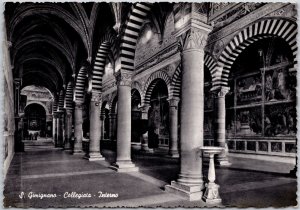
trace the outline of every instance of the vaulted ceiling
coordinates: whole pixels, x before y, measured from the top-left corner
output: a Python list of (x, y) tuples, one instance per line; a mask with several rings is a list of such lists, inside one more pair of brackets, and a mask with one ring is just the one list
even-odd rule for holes
[[(73, 80), (75, 75), (77, 74), (82, 63), (87, 62), (92, 63), (102, 38), (108, 30), (113, 31), (116, 37), (120, 37), (128, 15), (132, 7), (132, 3), (91, 3), (5, 3), (5, 17), (8, 41), (12, 43), (10, 51), (13, 68), (13, 74), (15, 78), (22, 78), (23, 86), (32, 85), (44, 86), (54, 93), (58, 93), (68, 82)], [(153, 7), (153, 11), (149, 20), (159, 33), (163, 34), (164, 26), (166, 20), (168, 16), (172, 11), (172, 4), (166, 3), (159, 4), (155, 3)]]

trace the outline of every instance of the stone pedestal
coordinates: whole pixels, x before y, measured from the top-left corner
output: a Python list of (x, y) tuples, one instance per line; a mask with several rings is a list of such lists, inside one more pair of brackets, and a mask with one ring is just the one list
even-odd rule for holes
[(216, 156), (216, 164), (219, 165), (223, 166), (227, 166), (231, 165), (231, 164), (228, 159), (228, 149), (226, 141), (226, 114), (225, 97), (228, 92), (229, 92), (229, 88), (227, 87), (223, 87), (215, 91), (215, 99), (217, 103), (216, 127), (215, 144), (217, 146), (224, 148), (222, 152)]
[(90, 103), (90, 138), (89, 151), (88, 160), (90, 161), (105, 160), (101, 154), (100, 153), (100, 143), (101, 131), (100, 127), (101, 123), (100, 118), (100, 93), (92, 93), (92, 97)]
[(123, 70), (121, 70), (116, 74), (118, 93), (118, 101), (117, 130), (117, 155), (116, 162), (110, 167), (119, 172), (123, 172), (138, 171), (138, 168), (132, 163), (131, 158), (131, 78), (132, 72)]
[(179, 156), (178, 147), (178, 106), (179, 100), (178, 98), (174, 98), (169, 100), (169, 112), (170, 128), (170, 132), (169, 151), (169, 156), (176, 158), (180, 157)]
[(204, 47), (205, 47), (208, 34), (211, 30), (210, 26), (203, 24), (197, 27), (188, 26), (192, 27), (180, 36), (183, 41), (182, 46), (183, 50), (182, 53), (182, 87), (181, 112), (180, 157), (180, 171), (179, 176), (176, 182), (173, 182), (165, 187), (167, 191), (179, 194), (191, 200), (200, 200), (202, 196), (202, 191), (204, 187), (203, 183), (202, 164), (202, 153), (199, 154), (199, 147), (203, 145), (203, 133), (204, 111)]
[(76, 102), (75, 105), (75, 111), (74, 116), (75, 120), (74, 140), (74, 148), (73, 153), (74, 155), (79, 154), (83, 154), (82, 145), (83, 132), (82, 127), (83, 120), (82, 117), (82, 103), (78, 102)]
[(205, 192), (203, 196), (203, 200), (209, 204), (220, 204), (222, 200), (221, 199), (219, 195), (219, 184), (218, 186), (215, 182), (216, 176), (215, 174), (214, 157), (215, 154), (220, 154), (224, 149), (221, 147), (202, 147), (203, 152), (208, 153), (209, 155), (209, 163), (208, 178), (208, 182), (206, 185), (206, 187)]
[(71, 144), (72, 128), (72, 110), (68, 109), (66, 111), (65, 129), (65, 140), (64, 147), (65, 151), (70, 151), (71, 149)]
[(146, 127), (143, 132), (141, 138), (141, 151), (148, 152), (152, 152), (153, 150), (148, 147), (148, 127), (147, 129), (148, 125), (148, 113), (150, 106), (151, 105), (144, 105), (144, 106), (140, 108), (141, 112), (141, 118), (145, 124), (144, 126)]

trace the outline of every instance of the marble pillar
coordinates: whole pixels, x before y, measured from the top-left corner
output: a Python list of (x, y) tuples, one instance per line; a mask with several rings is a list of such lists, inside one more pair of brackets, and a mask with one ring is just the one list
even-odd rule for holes
[(72, 128), (72, 110), (68, 109), (66, 111), (65, 128), (65, 139), (64, 148), (66, 151), (70, 151), (71, 149), (71, 144)]
[(180, 172), (177, 181), (172, 181), (171, 185), (167, 185), (165, 189), (170, 192), (180, 194), (190, 200), (200, 200), (202, 196), (204, 187), (202, 168), (202, 153), (199, 148), (203, 145), (204, 138), (203, 133), (204, 111), (204, 47), (205, 47), (208, 34), (211, 30), (211, 27), (203, 23), (196, 27), (191, 26), (185, 33), (180, 36), (183, 41), (182, 46), (182, 85), (181, 89), (182, 93), (181, 104), (181, 114), (180, 151)]
[(104, 138), (105, 136), (104, 137), (105, 134), (105, 112), (101, 112), (100, 117), (100, 123), (101, 137), (100, 139), (102, 140), (106, 139)]
[(57, 112), (57, 136), (56, 147), (63, 147), (63, 113), (61, 112)]
[(228, 147), (226, 141), (226, 116), (225, 97), (226, 95), (229, 91), (229, 87), (223, 87), (217, 90), (214, 90), (215, 94), (216, 105), (217, 109), (216, 122), (215, 144), (217, 146), (223, 147), (224, 148), (223, 152), (217, 155), (216, 156), (216, 164), (219, 165), (228, 166), (226, 165), (231, 165), (228, 160)]
[(118, 95), (118, 99), (117, 104), (118, 102), (117, 126), (117, 155), (116, 162), (110, 167), (119, 172), (125, 172), (138, 171), (138, 168), (132, 163), (131, 158), (131, 81), (132, 71), (120, 70), (116, 75)]
[(179, 157), (178, 146), (178, 108), (179, 98), (172, 98), (174, 99), (169, 99), (169, 118), (170, 124), (169, 122), (170, 127), (169, 134), (170, 138), (169, 139), (169, 152), (168, 154), (172, 157)]
[(101, 105), (100, 107), (101, 94), (92, 92), (92, 95), (90, 103), (90, 116), (89, 114), (90, 120), (90, 138), (89, 151), (88, 160), (91, 161), (104, 160), (103, 156), (100, 153), (100, 143), (101, 131), (100, 127), (101, 123), (100, 119)]
[(74, 136), (74, 147), (73, 154), (83, 154), (82, 142), (83, 134), (82, 126), (83, 122), (82, 113), (82, 102), (75, 102), (75, 111), (74, 116), (75, 120)]
[(53, 116), (52, 121), (53, 125), (52, 126), (52, 134), (53, 142), (56, 146), (57, 138), (57, 114), (54, 112), (53, 111)]
[(111, 140), (115, 140), (115, 132), (116, 118), (116, 114), (114, 113), (110, 113), (109, 116), (109, 139)]
[(153, 149), (150, 149), (148, 146), (148, 113), (150, 106), (151, 105), (145, 105), (140, 108), (141, 112), (141, 118), (143, 122), (145, 127), (146, 127), (144, 131), (142, 132), (141, 141), (141, 150), (144, 151), (149, 152), (153, 152)]

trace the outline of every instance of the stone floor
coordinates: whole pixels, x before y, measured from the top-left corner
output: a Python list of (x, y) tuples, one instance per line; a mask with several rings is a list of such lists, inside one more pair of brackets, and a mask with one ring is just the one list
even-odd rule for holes
[[(27, 146), (24, 153), (19, 153), (15, 154), (5, 181), (4, 197), (4, 206), (21, 207), (39, 207), (43, 208), (50, 207), (141, 207), (202, 207), (207, 206), (203, 201), (191, 202), (187, 201), (182, 198), (164, 191), (164, 186), (175, 180), (179, 170), (178, 163), (178, 159), (172, 159), (160, 154), (147, 154), (137, 153), (133, 154), (133, 160), (140, 170), (139, 172), (124, 173), (118, 173), (108, 168), (109, 164), (114, 162), (115, 153), (109, 150), (102, 150), (107, 161), (89, 162), (80, 156), (75, 156), (71, 155), (66, 152), (48, 145), (42, 146)], [(218, 167), (216, 171), (217, 177), (216, 181), (220, 186), (220, 193), (222, 200), (222, 206), (239, 207), (276, 207), (297, 206), (296, 202), (297, 180), (281, 173), (274, 173), (260, 172), (256, 170)], [(92, 198), (63, 198), (66, 192), (76, 192), (80, 194), (90, 193)], [(48, 194), (56, 194), (56, 198), (28, 198), (29, 192)], [(118, 193), (118, 198), (99, 198), (99, 190), (103, 193)], [(207, 175), (207, 165), (204, 163), (204, 175)], [(20, 198), (21, 192), (25, 192), (23, 198)], [(247, 165), (247, 160), (244, 159), (244, 165)]]

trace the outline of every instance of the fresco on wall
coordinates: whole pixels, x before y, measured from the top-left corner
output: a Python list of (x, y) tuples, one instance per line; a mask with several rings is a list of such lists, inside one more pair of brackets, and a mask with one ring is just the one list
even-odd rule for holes
[(266, 101), (287, 100), (294, 100), (295, 98), (295, 90), (296, 85), (295, 83), (295, 79), (291, 78), (289, 78), (288, 73), (286, 68), (281, 68), (279, 69), (272, 70), (266, 72), (265, 81), (265, 99)]
[(241, 78), (237, 80), (237, 87), (236, 91), (237, 99), (237, 104), (240, 105), (245, 104), (249, 104), (249, 102), (253, 103), (262, 101), (261, 100), (262, 88), (261, 82), (261, 78), (260, 75), (257, 75), (248, 77), (244, 78)]
[(296, 113), (295, 104), (289, 103), (291, 104), (271, 105), (266, 106), (265, 117), (265, 136), (274, 136), (291, 135), (295, 135), (296, 133)]

